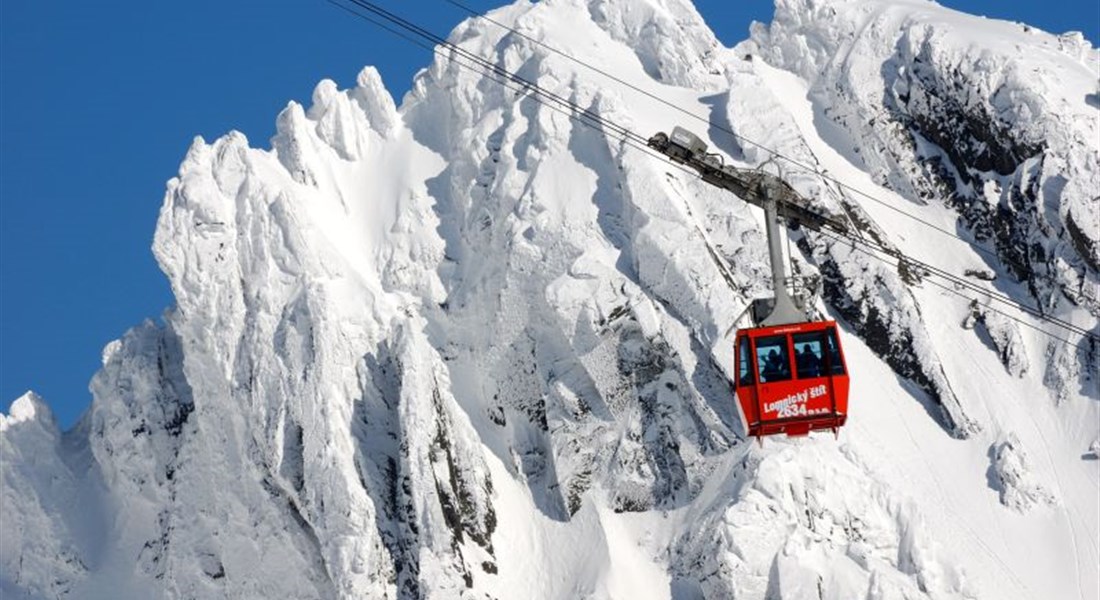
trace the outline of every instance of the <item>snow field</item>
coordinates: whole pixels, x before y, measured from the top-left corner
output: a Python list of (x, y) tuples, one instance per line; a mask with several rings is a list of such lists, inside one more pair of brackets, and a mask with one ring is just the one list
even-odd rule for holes
[[(0, 548), (0, 590), (15, 597), (576, 598), (1089, 598), (1097, 595), (1098, 462), (1085, 456), (1100, 434), (1099, 395), (1080, 351), (1062, 349), (1028, 328), (975, 312), (965, 300), (808, 233), (790, 258), (804, 273), (833, 277), (863, 314), (831, 295), (818, 308), (841, 323), (852, 383), (850, 420), (839, 436), (745, 441), (730, 389), (733, 323), (768, 276), (759, 212), (670, 165), (439, 58), (397, 108), (372, 68), (348, 91), (322, 81), (308, 109), (292, 103), (280, 116), (271, 150), (252, 149), (241, 134), (194, 144), (166, 196), (153, 248), (178, 300), (163, 324), (145, 323), (108, 348), (88, 415), (73, 432), (58, 432), (41, 400), (28, 396), (0, 421), (5, 532)], [(1033, 238), (1062, 270), (1036, 271), (1055, 315), (1095, 329), (1095, 310), (1078, 291), (1096, 280), (1068, 235), (1068, 213), (1096, 214), (1079, 191), (1096, 181), (1095, 155), (1072, 150), (1096, 127), (1077, 96), (1094, 92), (1096, 52), (1062, 37), (969, 17), (923, 2), (778, 2), (776, 22), (733, 50), (722, 48), (691, 6), (681, 0), (555, 0), (502, 7), (494, 16), (697, 115), (719, 123), (951, 232), (960, 216), (923, 183), (922, 157), (946, 151), (874, 110), (903, 80), (882, 67), (957, 64), (975, 83), (974, 114), (990, 105), (1029, 137), (1059, 128), (1044, 156), (982, 186), (984, 202), (1000, 205), (1016, 179), (1039, 168), (1046, 182), (1066, 176), (1065, 194), (1043, 193)], [(767, 154), (490, 24), (470, 19), (451, 39), (645, 136), (684, 124), (740, 166), (761, 166)], [(954, 273), (980, 268), (997, 274), (989, 288), (1029, 302), (1032, 289), (968, 246), (788, 165), (782, 174), (824, 211), (851, 210), (865, 234)], [(889, 353), (871, 332), (868, 306), (884, 315)]]

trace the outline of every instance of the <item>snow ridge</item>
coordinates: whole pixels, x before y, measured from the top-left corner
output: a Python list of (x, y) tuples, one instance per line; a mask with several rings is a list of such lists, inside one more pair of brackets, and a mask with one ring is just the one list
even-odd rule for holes
[[(896, 268), (813, 232), (792, 232), (791, 268), (822, 287), (818, 311), (841, 322), (853, 387), (850, 423), (840, 435), (748, 442), (732, 399), (732, 324), (769, 278), (757, 211), (636, 149), (440, 57), (421, 73), (399, 108), (369, 66), (349, 91), (321, 81), (308, 108), (292, 103), (279, 115), (270, 150), (254, 149), (241, 133), (193, 144), (166, 193), (153, 248), (177, 299), (160, 324), (148, 320), (109, 345), (91, 388), (95, 401), (75, 430), (59, 432), (42, 400), (29, 393), (0, 418), (5, 533), (0, 544), (0, 589), (5, 597), (452, 598), (968, 598), (1093, 597), (1100, 588), (1096, 462), (1088, 452), (1100, 433), (1097, 348), (1056, 343), (983, 305), (950, 295), (909, 264)], [(849, 218), (862, 235), (1094, 331), (1097, 323), (1096, 148), (1095, 82), (1080, 74), (1099, 59), (1077, 39), (969, 17), (923, 1), (778, 0), (775, 20), (733, 50), (721, 47), (693, 7), (682, 0), (548, 0), (502, 7), (491, 16), (813, 168), (782, 167), (784, 178), (820, 208)], [(458, 26), (450, 40), (636, 132), (667, 131), (680, 116), (525, 39), (473, 18)], [(821, 172), (985, 246), (997, 259), (929, 230), (821, 177)], [(774, 169), (764, 150), (697, 128), (738, 165)]]

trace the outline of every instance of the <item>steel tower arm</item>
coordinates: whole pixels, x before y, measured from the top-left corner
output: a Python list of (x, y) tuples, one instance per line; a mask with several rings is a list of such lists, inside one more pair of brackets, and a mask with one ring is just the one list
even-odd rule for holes
[(815, 231), (827, 229), (842, 235), (848, 235), (847, 223), (810, 210), (809, 202), (780, 178), (759, 170), (742, 169), (724, 164), (719, 155), (707, 153), (707, 146), (701, 139), (680, 127), (674, 127), (671, 136), (659, 132), (647, 141), (648, 146), (659, 151), (673, 161), (694, 169), (707, 183), (732, 192), (741, 199), (764, 209), (766, 230), (774, 298), (756, 298), (752, 304), (753, 320), (763, 327), (809, 321), (810, 306), (806, 299), (788, 290), (781, 246), (780, 217), (793, 225), (801, 225)]
[(650, 138), (646, 144), (676, 162), (694, 169), (706, 183), (730, 191), (745, 201), (764, 209), (769, 198), (776, 202), (778, 216), (793, 225), (805, 226), (814, 231), (825, 229), (844, 235), (849, 233), (847, 222), (814, 212), (807, 201), (788, 184), (777, 176), (758, 170), (743, 169), (724, 164), (719, 155), (706, 153), (707, 145), (696, 136), (679, 127), (674, 127), (671, 137), (661, 132)]

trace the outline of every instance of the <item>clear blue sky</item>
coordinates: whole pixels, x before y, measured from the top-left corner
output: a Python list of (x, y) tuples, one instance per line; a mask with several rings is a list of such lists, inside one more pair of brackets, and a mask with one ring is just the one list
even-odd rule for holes
[[(233, 128), (245, 133), (254, 145), (267, 147), (277, 113), (292, 99), (307, 104), (315, 83), (325, 76), (349, 87), (363, 64), (377, 65), (389, 87), (399, 98), (408, 88), (414, 71), (430, 62), (428, 52), (350, 16), (322, 0), (195, 0), (185, 3), (142, 2), (14, 1), (0, 2), (0, 411), (29, 388), (45, 396), (65, 428), (71, 426), (91, 402), (87, 384), (98, 367), (102, 346), (146, 318), (158, 318), (172, 302), (166, 281), (154, 262), (150, 246), (166, 180), (173, 176), (194, 135), (212, 140)], [(1083, 30), (1095, 44), (1100, 26), (1098, 0), (1072, 0), (1052, 4), (975, 0), (944, 0), (943, 4), (973, 13), (1027, 22), (1050, 31)], [(767, 0), (697, 0), (697, 6), (727, 46), (745, 38), (750, 20), (770, 20), (773, 5)], [(381, 1), (437, 32), (445, 33), (465, 15), (441, 0)], [(482, 11), (505, 1), (466, 0)]]

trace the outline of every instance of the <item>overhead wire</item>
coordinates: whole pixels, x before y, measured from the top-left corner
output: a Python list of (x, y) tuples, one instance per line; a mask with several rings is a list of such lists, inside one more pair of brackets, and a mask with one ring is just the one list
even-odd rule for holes
[[(1017, 317), (987, 305), (982, 305), (983, 309), (1000, 315), (1021, 325), (1036, 331), (1052, 339), (1072, 347), (1076, 347), (1078, 343), (1073, 342)], [(924, 280), (933, 286), (972, 302), (978, 302), (977, 298), (972, 297), (952, 287), (941, 284), (929, 279)], [(893, 263), (887, 258), (875, 253), (870, 247), (855, 247), (854, 249), (890, 266), (897, 267), (899, 263)], [(846, 243), (856, 241), (851, 238), (823, 231), (823, 235), (841, 243)], [(1090, 332), (1079, 333), (1086, 339), (1095, 337)]]
[[(440, 45), (453, 51), (459, 49), (464, 56), (471, 54), (436, 36), (432, 36), (437, 45), (432, 46), (411, 37), (393, 28), (373, 17), (359, 13), (337, 0), (326, 0), (331, 4), (382, 28), (463, 68), (489, 78), (503, 87), (518, 93), (529, 93), (532, 100), (612, 139), (666, 162), (664, 155), (642, 143), (646, 139), (586, 109), (578, 111), (581, 107), (521, 78), (509, 77), (508, 79), (518, 79), (524, 83), (520, 86), (511, 86), (506, 78), (497, 79), (494, 75), (458, 60), (453, 56), (438, 49)], [(734, 277), (728, 265), (710, 249), (708, 243), (708, 249), (727, 283), (733, 287)], [(669, 165), (682, 171), (690, 177), (702, 179), (699, 173), (681, 164), (669, 163)], [(387, 21), (394, 23), (407, 30), (403, 19), (388, 13)], [(540, 96), (552, 96), (560, 101), (556, 103), (549, 103), (542, 100)], [(483, 57), (472, 55), (477, 63), (484, 66), (487, 62)], [(358, 0), (344, 0), (359, 6), (369, 3)], [(557, 104), (568, 104), (572, 110), (567, 110)], [(611, 129), (604, 127), (605, 124), (613, 124)], [(697, 229), (702, 236), (702, 230), (696, 225)], [(373, 10), (371, 14), (379, 14)]]
[[(955, 234), (887, 203), (801, 162), (751, 139), (707, 118), (700, 116), (649, 91), (520, 31), (489, 16), (478, 12), (459, 0), (443, 0), (475, 17), (489, 22), (553, 53), (614, 81), (659, 103), (729, 135), (735, 139), (761, 149), (773, 156), (814, 174), (844, 190), (848, 190), (965, 243), (969, 246), (996, 258), (1003, 263), (1022, 268), (1019, 263), (1002, 257)], [(1090, 333), (1063, 320), (1027, 306), (1003, 294), (982, 288), (922, 261), (905, 257), (908, 263), (917, 265), (957, 284), (974, 290), (998, 301), (1009, 304), (1027, 313), (1051, 322), (1080, 335), (1093, 336)]]
[[(613, 121), (579, 105), (452, 43), (441, 37), (367, 0), (326, 0), (331, 4), (453, 62), (459, 66), (486, 76), (508, 89), (521, 93), (585, 126), (595, 129), (624, 144), (645, 152), (694, 177), (701, 178), (700, 174), (684, 165), (669, 161), (667, 156), (648, 147), (646, 138)], [(1095, 335), (1070, 323), (1024, 305), (1002, 294), (985, 289), (927, 263), (903, 255), (895, 250), (849, 234), (825, 232), (819, 231), (836, 240), (862, 246), (885, 253), (901, 262), (916, 266), (931, 274), (1013, 307), (1038, 319), (1051, 323), (1082, 336), (1095, 339)], [(986, 305), (987, 309), (1037, 330), (1055, 339), (1071, 344), (1066, 340)], [(435, 45), (430, 46), (391, 26), (397, 27)], [(347, 6), (345, 2), (367, 11), (369, 15), (361, 13)], [(930, 282), (934, 285), (960, 295), (958, 290)], [(655, 96), (650, 96), (683, 112), (682, 108), (673, 105)], [(869, 250), (860, 250), (874, 257), (889, 263)], [(597, 69), (595, 70), (621, 82), (618, 78)], [(472, 63), (468, 64), (455, 59), (456, 55)], [(834, 179), (828, 179), (839, 185), (847, 185)], [(449, 54), (440, 50), (439, 46), (449, 50)], [(772, 152), (776, 157), (787, 159), (782, 155)], [(456, 0), (444, 0), (457, 5)], [(541, 43), (518, 32), (526, 38)]]
[(884, 245), (867, 239), (841, 234), (845, 240), (885, 253), (899, 260), (899, 264), (903, 263), (920, 269), (930, 274), (972, 291), (986, 296), (992, 300), (1011, 306), (1027, 314), (1059, 326), (1073, 333), (1085, 336), (1093, 336), (1088, 331), (1064, 320), (1019, 303), (1007, 295), (984, 288), (972, 282), (923, 261), (906, 256), (895, 250)]
[(740, 142), (758, 148), (774, 157), (785, 161), (836, 185), (842, 190), (846, 190), (924, 225), (940, 233), (959, 240), (978, 251), (992, 257), (1005, 264), (1025, 270), (1026, 266), (981, 246), (929, 221), (895, 206), (868, 193), (821, 171), (821, 170), (738, 133), (726, 126), (699, 115), (593, 65), (584, 61), (475, 10), (459, 0), (442, 0), (477, 18), (480, 18), (529, 41), (551, 52), (612, 80), (661, 104), (727, 135)]
[[(450, 60), (459, 67), (487, 76), (497, 83), (516, 92), (530, 94), (530, 98), (586, 126), (608, 135), (612, 138), (662, 161), (694, 178), (701, 178), (698, 172), (684, 165), (668, 161), (665, 155), (648, 146), (646, 138), (607, 118), (582, 107), (516, 74), (506, 70), (478, 55), (472, 53), (366, 0), (326, 0), (355, 16), (377, 25), (443, 58)], [(436, 45), (432, 46), (411, 38), (370, 16), (357, 12), (345, 3), (363, 8), (404, 30), (412, 32)], [(453, 53), (481, 67), (481, 69), (456, 59)], [(441, 51), (437, 46), (441, 46), (452, 53)], [(509, 80), (517, 85), (508, 85)]]
[(417, 46), (425, 49), (436, 54), (435, 48), (395, 28), (376, 18), (355, 11), (338, 0), (325, 0), (330, 4), (356, 17), (366, 21)]
[[(474, 54), (455, 44), (395, 14), (368, 0), (343, 0), (377, 16), (390, 23), (443, 47), (484, 68), (496, 75), (521, 85), (533, 93), (563, 107), (576, 110), (587, 117), (600, 118), (594, 113), (577, 105), (571, 101), (545, 89), (517, 74), (509, 71), (478, 55)], [(600, 119), (601, 124), (625, 137), (629, 137), (644, 144), (646, 139), (608, 119)]]

